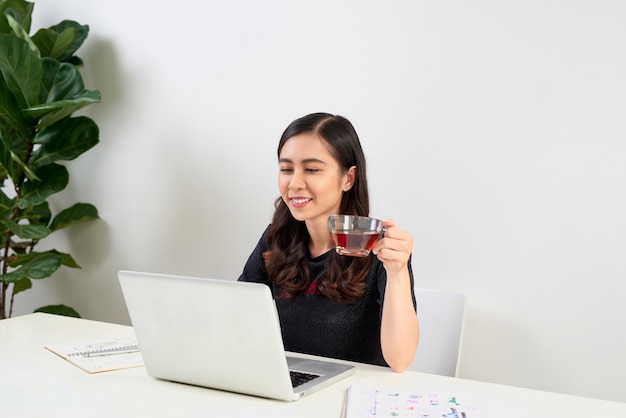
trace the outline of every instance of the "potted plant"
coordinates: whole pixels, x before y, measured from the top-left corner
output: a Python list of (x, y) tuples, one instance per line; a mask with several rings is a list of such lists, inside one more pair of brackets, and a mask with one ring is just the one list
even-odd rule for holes
[[(23, 0), (0, 0), (0, 254), (0, 319), (11, 317), (15, 295), (32, 287), (32, 281), (49, 277), (62, 266), (80, 268), (69, 254), (55, 250), (35, 251), (37, 244), (52, 233), (76, 223), (98, 219), (97, 209), (92, 204), (78, 203), (53, 215), (48, 199), (53, 195), (65, 189), (69, 181), (68, 169), (60, 162), (74, 159), (99, 143), (99, 129), (95, 122), (86, 116), (72, 116), (77, 110), (100, 101), (100, 92), (86, 90), (79, 69), (83, 62), (74, 54), (88, 36), (89, 27), (67, 20), (49, 28), (38, 30), (33, 36), (29, 35), (34, 4)], [(75, 310), (63, 305), (42, 307), (36, 311), (79, 316)]]

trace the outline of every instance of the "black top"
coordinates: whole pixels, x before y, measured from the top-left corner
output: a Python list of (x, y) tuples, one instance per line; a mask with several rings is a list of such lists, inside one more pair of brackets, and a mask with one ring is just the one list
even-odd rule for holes
[[(308, 265), (315, 280), (307, 291), (293, 299), (278, 298), (281, 292), (277, 285), (270, 282), (265, 269), (262, 254), (269, 249), (266, 229), (247, 262), (239, 281), (266, 283), (271, 288), (278, 310), (285, 349), (289, 351), (378, 365), (387, 366), (382, 354), (380, 339), (381, 316), (386, 284), (386, 272), (382, 264), (376, 257), (372, 257), (372, 266), (368, 275), (366, 292), (356, 303), (350, 304), (336, 302), (319, 293), (316, 284), (330, 259), (331, 251), (315, 258), (308, 257)], [(410, 260), (408, 264), (414, 307), (416, 304), (413, 289), (413, 276)]]

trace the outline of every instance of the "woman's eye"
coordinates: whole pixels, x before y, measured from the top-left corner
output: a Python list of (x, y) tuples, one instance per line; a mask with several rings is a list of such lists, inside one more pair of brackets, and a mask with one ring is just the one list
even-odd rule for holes
[(306, 171), (310, 173), (316, 173), (322, 170), (315, 168), (307, 168)]
[(286, 168), (284, 167), (279, 169), (279, 171), (282, 173), (287, 173), (287, 174), (292, 172), (293, 170), (291, 168)]

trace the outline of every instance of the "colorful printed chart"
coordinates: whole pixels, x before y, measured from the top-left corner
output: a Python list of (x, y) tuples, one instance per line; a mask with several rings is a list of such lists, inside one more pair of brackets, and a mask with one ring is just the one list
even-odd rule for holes
[(444, 395), (432, 392), (421, 393), (404, 389), (398, 390), (393, 388), (359, 384), (352, 384), (348, 389), (345, 418), (403, 417), (430, 418), (478, 418), (478, 409), (453, 395)]

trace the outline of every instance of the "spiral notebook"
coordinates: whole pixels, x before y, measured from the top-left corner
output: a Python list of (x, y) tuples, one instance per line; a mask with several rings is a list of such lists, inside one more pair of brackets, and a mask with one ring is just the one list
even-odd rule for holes
[(61, 357), (85, 371), (89, 373), (95, 373), (143, 366), (143, 360), (137, 340), (133, 337), (126, 338), (114, 338), (48, 345), (45, 348)]

